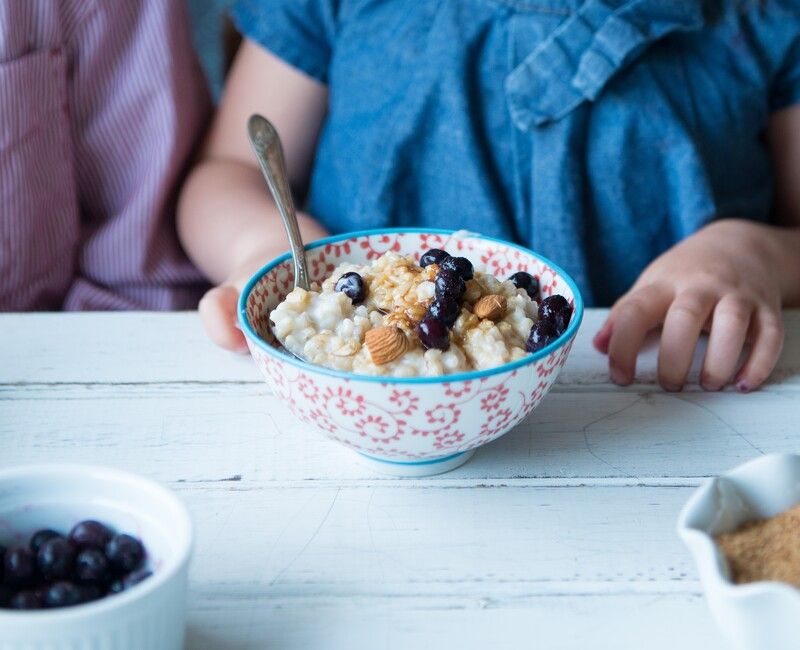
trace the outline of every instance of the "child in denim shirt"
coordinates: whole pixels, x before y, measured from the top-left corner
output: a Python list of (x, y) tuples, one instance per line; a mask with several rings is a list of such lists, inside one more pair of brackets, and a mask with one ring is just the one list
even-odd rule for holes
[[(207, 294), (200, 307), (210, 336), (226, 348), (244, 347), (235, 325), (235, 300), (244, 282), (257, 267), (286, 248), (275, 207), (269, 199), (246, 138), (246, 117), (260, 111), (276, 124), (282, 136), (291, 180), (305, 207), (300, 226), (309, 242), (329, 232), (396, 226), (464, 228), (525, 244), (562, 265), (577, 281), (589, 305), (615, 304), (594, 345), (609, 356), (611, 378), (622, 385), (633, 381), (636, 358), (648, 332), (662, 325), (658, 370), (660, 383), (670, 391), (683, 387), (701, 331), (711, 331), (700, 382), (715, 391), (732, 382), (743, 392), (761, 385), (775, 366), (783, 343), (780, 307), (800, 304), (800, 106), (800, 3), (796, 0), (431, 0), (414, 3), (372, 0), (238, 0), (233, 15), (246, 40), (236, 60), (203, 157), (183, 191), (179, 220), (183, 243), (196, 263), (219, 286)], [(744, 365), (737, 371), (738, 356), (748, 340), (752, 344)]]

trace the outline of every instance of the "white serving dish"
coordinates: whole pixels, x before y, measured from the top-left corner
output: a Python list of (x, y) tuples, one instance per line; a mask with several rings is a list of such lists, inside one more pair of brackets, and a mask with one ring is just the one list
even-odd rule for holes
[(145, 478), (111, 469), (75, 465), (37, 465), (0, 470), (0, 543), (24, 543), (36, 529), (49, 528), (66, 531), (82, 519), (97, 519), (122, 532), (138, 536), (145, 546), (153, 575), (128, 591), (87, 604), (57, 609), (26, 611), (0, 610), (0, 650), (178, 650), (183, 646), (187, 577), (192, 545), (192, 528), (187, 509), (172, 492)]
[(739, 650), (797, 650), (800, 646), (796, 623), (800, 618), (800, 590), (780, 582), (761, 582), (739, 585), (731, 582), (726, 559), (712, 538), (718, 534), (732, 531), (746, 521), (771, 517), (800, 503), (800, 455), (778, 454), (758, 458), (702, 485), (692, 496), (683, 508), (678, 521), (678, 532), (692, 553), (698, 568), (708, 603), (718, 627), (731, 646)]

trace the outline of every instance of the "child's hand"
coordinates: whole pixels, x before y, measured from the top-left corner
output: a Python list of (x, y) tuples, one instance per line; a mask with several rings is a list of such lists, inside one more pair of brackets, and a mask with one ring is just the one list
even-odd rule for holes
[[(208, 291), (199, 302), (198, 309), (205, 328), (210, 338), (218, 345), (226, 349), (247, 354), (248, 349), (244, 335), (238, 326), (237, 309), (240, 293), (251, 277), (265, 264), (285, 251), (288, 246), (284, 239), (277, 243), (273, 241), (258, 252), (249, 254), (235, 268), (224, 282)], [(303, 238), (306, 243), (328, 236), (328, 232), (319, 224), (303, 213), (297, 214)], [(258, 233), (254, 232), (251, 239), (255, 239)]]
[[(711, 224), (666, 252), (647, 267), (630, 291), (617, 301), (604, 325), (594, 338), (595, 348), (608, 355), (611, 379), (617, 384), (626, 385), (633, 381), (637, 356), (649, 331), (663, 324), (658, 359), (658, 380), (666, 390), (679, 391), (686, 381), (698, 339), (703, 330), (711, 331), (699, 382), (707, 390), (718, 390), (733, 381), (739, 391), (750, 391), (763, 383), (776, 365), (782, 348), (784, 335), (780, 311), (785, 294), (776, 239), (780, 237), (780, 229), (740, 220), (721, 220)], [(745, 363), (732, 380), (741, 351), (749, 339), (751, 348)]]
[(198, 310), (207, 333), (214, 343), (225, 349), (246, 354), (248, 349), (244, 335), (238, 326), (237, 311), (238, 299), (243, 288), (253, 274), (274, 256), (267, 255), (254, 257), (240, 265), (225, 282), (209, 290), (203, 297), (198, 306)]

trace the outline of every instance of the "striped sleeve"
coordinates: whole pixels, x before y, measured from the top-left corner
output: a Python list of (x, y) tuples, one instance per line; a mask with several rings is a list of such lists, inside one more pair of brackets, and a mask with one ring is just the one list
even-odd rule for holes
[[(93, 301), (101, 308), (185, 308), (195, 305), (202, 278), (187, 260), (178, 243), (174, 220), (176, 189), (210, 109), (210, 98), (192, 46), (183, 0), (76, 0), (68, 37), (70, 60), (69, 99), (73, 135), (75, 178), (81, 205), (84, 233), (76, 271), (82, 283), (110, 296), (106, 306), (99, 298)], [(69, 296), (65, 308), (86, 308), (87, 300)]]

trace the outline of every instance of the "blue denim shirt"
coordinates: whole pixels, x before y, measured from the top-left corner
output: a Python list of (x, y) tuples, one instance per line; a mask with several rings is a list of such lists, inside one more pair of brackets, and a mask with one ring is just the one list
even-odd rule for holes
[(317, 150), (307, 203), (308, 210), (333, 232), (391, 226), (465, 228), (525, 244), (565, 267), (577, 281), (589, 304), (608, 304), (628, 289), (651, 259), (716, 217), (770, 218), (774, 180), (763, 132), (771, 112), (800, 101), (800, 0), (334, 0), (238, 0), (233, 14), (243, 34), (329, 87), (329, 110)]

